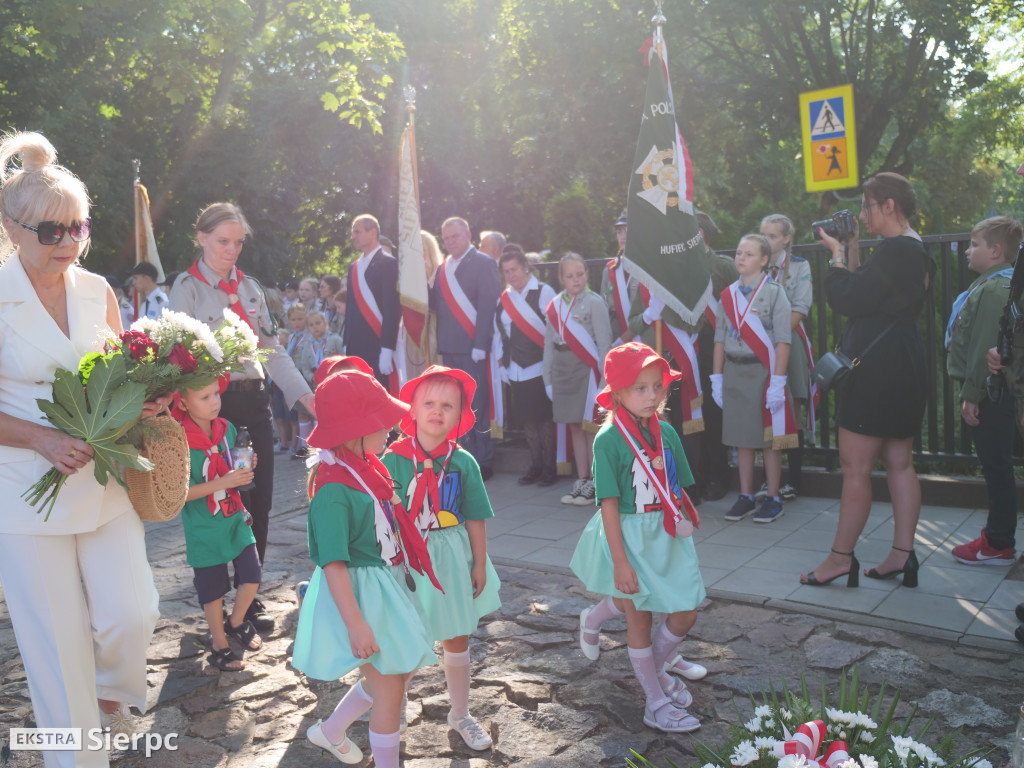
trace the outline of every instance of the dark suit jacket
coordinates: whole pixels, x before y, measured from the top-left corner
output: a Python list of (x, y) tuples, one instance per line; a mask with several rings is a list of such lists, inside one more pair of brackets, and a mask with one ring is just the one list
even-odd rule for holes
[(445, 300), (438, 273), (430, 292), (430, 308), (437, 313), (437, 348), (440, 353), (455, 353), (468, 354), (475, 348), (490, 352), (493, 329), (493, 315), (502, 289), (496, 263), (492, 258), (472, 247), (463, 258), (455, 272), (456, 279), (472, 305), (476, 308), (477, 316), (474, 338), (470, 338), (459, 323)]
[(353, 288), (355, 262), (350, 268), (347, 278), (347, 305), (346, 318), (343, 330), (343, 338), (347, 354), (362, 357), (376, 372), (382, 347), (395, 350), (401, 313), (398, 289), (399, 264), (396, 258), (378, 248), (365, 272), (366, 281), (382, 315), (382, 333), (379, 339), (365, 318), (356, 300)]

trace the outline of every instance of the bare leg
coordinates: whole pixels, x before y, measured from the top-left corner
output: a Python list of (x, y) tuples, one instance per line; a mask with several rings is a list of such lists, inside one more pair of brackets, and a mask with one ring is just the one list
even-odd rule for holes
[[(229, 647), (223, 623), (223, 597), (203, 605), (204, 612), (211, 634), (213, 650), (221, 650)], [(238, 660), (228, 663), (232, 669), (242, 669), (246, 666), (243, 661)]]
[(883, 574), (902, 569), (914, 545), (916, 529), (920, 513), (921, 499), (920, 483), (913, 464), (912, 452), (913, 438), (900, 440), (892, 439), (885, 440), (882, 450), (882, 459), (886, 468), (888, 486), (893, 507), (894, 523), (893, 551), (878, 565), (878, 571)]
[(754, 495), (754, 472), (755, 450), (748, 448), (737, 448), (738, 467), (740, 482), (740, 490), (741, 494)]
[(839, 448), (843, 479), (839, 519), (832, 549), (824, 561), (813, 573), (820, 582), (850, 569), (851, 555), (835, 553), (852, 553), (869, 516), (872, 500), (870, 475), (880, 456), (884, 440), (880, 438), (858, 434), (840, 427), (839, 432)]
[(404, 689), (405, 675), (383, 675), (370, 664), (362, 665), (362, 671), (371, 686), (373, 701), (370, 716), (370, 728), (380, 734), (390, 734), (399, 731), (399, 712)]
[(763, 452), (764, 466), (766, 475), (767, 495), (778, 498), (779, 496), (782, 462), (782, 451), (766, 448)]
[(592, 462), (588, 462), (588, 446), (586, 440), (585, 434), (580, 424), (570, 424), (570, 431), (577, 473), (577, 477), (581, 479), (587, 478), (590, 474)]
[[(233, 628), (239, 627), (245, 620), (246, 613), (253, 600), (257, 595), (260, 583), (245, 583), (239, 585), (236, 591), (236, 596), (232, 611), (229, 620)], [(263, 642), (259, 635), (255, 635), (250, 643), (248, 650), (255, 651), (262, 647)]]

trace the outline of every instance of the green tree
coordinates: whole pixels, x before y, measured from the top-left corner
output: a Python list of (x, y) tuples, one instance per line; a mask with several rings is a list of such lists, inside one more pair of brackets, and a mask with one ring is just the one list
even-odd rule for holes
[(552, 198), (545, 211), (546, 246), (551, 250), (551, 260), (557, 260), (569, 250), (578, 253), (586, 259), (600, 258), (605, 255), (605, 239), (601, 233), (608, 228), (602, 225), (601, 213), (584, 182), (577, 180), (570, 189)]

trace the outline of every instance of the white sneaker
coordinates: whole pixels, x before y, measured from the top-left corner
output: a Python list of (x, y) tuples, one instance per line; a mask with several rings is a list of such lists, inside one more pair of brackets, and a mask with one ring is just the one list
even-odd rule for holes
[(457, 721), (453, 720), (450, 711), (447, 718), (449, 726), (459, 734), (469, 748), (478, 751), (489, 749), (492, 745), (492, 740), (490, 736), (472, 715), (468, 714)]
[(576, 504), (576, 499), (581, 495), (584, 482), (584, 479), (580, 478), (575, 481), (571, 491), (567, 494), (561, 497), (561, 503), (566, 504)]
[(337, 744), (332, 743), (322, 731), (322, 720), (318, 720), (315, 724), (309, 727), (306, 732), (306, 738), (310, 743), (323, 749), (343, 763), (350, 764), (358, 763), (363, 759), (363, 754), (360, 748), (346, 736)]
[(583, 481), (580, 495), (572, 502), (576, 505), (581, 506), (593, 505), (595, 500), (596, 490), (593, 480), (588, 478)]

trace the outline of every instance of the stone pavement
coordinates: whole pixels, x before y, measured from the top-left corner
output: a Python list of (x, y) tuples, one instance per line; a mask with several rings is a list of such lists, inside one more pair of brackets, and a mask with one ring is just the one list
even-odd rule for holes
[[(474, 680), (470, 709), (490, 728), (495, 748), (474, 754), (446, 727), (447, 697), (440, 667), (422, 670), (413, 681), (403, 757), (406, 768), (438, 768), (622, 766), (633, 748), (664, 768), (669, 758), (681, 767), (699, 764), (691, 751), (695, 739), (715, 743), (725, 738), (730, 724), (751, 714), (746, 694), (806, 675), (813, 691), (823, 677), (834, 692), (840, 669), (858, 664), (862, 682), (903, 686), (901, 716), (917, 701), (924, 715), (937, 717), (931, 735), (964, 728), (960, 748), (997, 747), (992, 764), (1002, 766), (1020, 702), (1024, 656), (1020, 646), (974, 633), (895, 622), (873, 609), (902, 592), (908, 593), (904, 619), (926, 618), (910, 610), (945, 595), (924, 591), (944, 574), (923, 572), (921, 589), (829, 588), (809, 596), (772, 593), (816, 561), (815, 554), (835, 502), (803, 499), (788, 506), (786, 517), (769, 526), (719, 523), (722, 504), (704, 504), (699, 546), (711, 598), (683, 647), (685, 655), (708, 666), (708, 678), (690, 685), (703, 728), (695, 735), (665, 735), (642, 726), (642, 697), (626, 655), (624, 621), (606, 625), (599, 662), (589, 663), (575, 644), (579, 610), (592, 601), (566, 569), (577, 533), (591, 513), (557, 504), (565, 486), (546, 491), (519, 488), (511, 474), (500, 474), (487, 483), (497, 516), (489, 525), (490, 548), (502, 581), (503, 609), (483, 621), (471, 644)], [(170, 766), (278, 768), (337, 765), (327, 754), (305, 742), (304, 729), (329, 713), (356, 675), (329, 684), (306, 679), (289, 664), (296, 619), (293, 583), (309, 576), (300, 462), (278, 461), (278, 483), (262, 599), (279, 618), (278, 627), (243, 673), (221, 673), (208, 666), (197, 641), (205, 630), (185, 560), (180, 523), (147, 524), (147, 541), (162, 608), (149, 659), (149, 711), (141, 723), (142, 731), (179, 734), (177, 752), (115, 752), (114, 765), (147, 768)], [(0, 600), (0, 741), (6, 742), (9, 728), (32, 724), (26, 683), (4, 604)], [(937, 558), (959, 528), (945, 510), (928, 510), (922, 529)], [(38, 753), (3, 751), (0, 767), (43, 766)], [(1001, 587), (1021, 586), (1008, 581), (986, 593), (963, 597), (975, 621)], [(883, 513), (861, 547), (866, 562), (873, 562), (886, 524)], [(365, 721), (349, 731), (368, 754)], [(874, 605), (850, 604), (860, 592), (878, 598)], [(738, 583), (748, 562), (754, 574), (749, 587)], [(971, 582), (973, 572), (956, 571), (947, 580)], [(976, 526), (976, 513), (962, 511), (963, 521)], [(935, 571), (955, 570), (929, 561)]]

